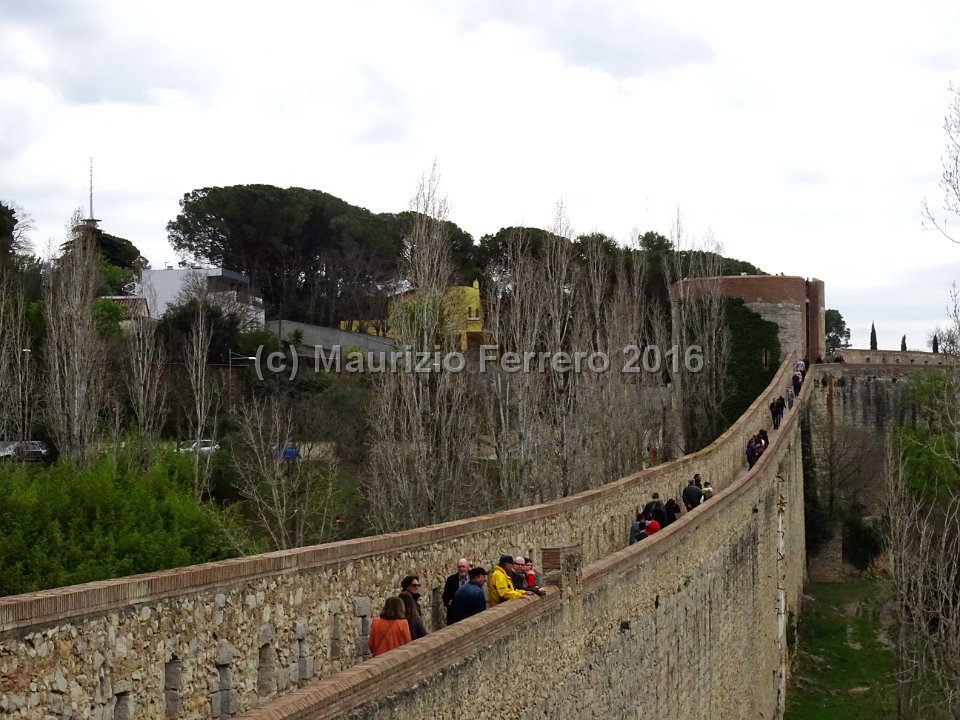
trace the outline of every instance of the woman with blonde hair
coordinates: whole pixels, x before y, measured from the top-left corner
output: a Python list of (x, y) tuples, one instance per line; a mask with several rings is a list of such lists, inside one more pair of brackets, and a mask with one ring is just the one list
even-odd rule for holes
[(406, 611), (403, 600), (395, 596), (387, 598), (383, 610), (378, 618), (375, 618), (371, 624), (368, 643), (370, 651), (374, 657), (411, 641), (410, 629), (406, 617)]

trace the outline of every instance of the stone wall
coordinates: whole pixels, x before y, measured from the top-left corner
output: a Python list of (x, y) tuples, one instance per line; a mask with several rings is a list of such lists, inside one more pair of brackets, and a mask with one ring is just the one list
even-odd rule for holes
[(886, 350), (871, 350), (846, 348), (838, 353), (845, 363), (853, 365), (859, 364), (882, 365), (902, 365), (923, 367), (930, 366), (957, 366), (960, 362), (960, 357), (948, 354), (914, 351)]
[[(655, 490), (665, 497), (676, 496), (695, 471), (712, 480), (719, 491), (729, 486), (745, 466), (743, 449), (750, 434), (766, 424), (768, 404), (784, 384), (794, 361), (789, 356), (767, 390), (722, 437), (700, 452), (563, 500), (414, 530), (4, 598), (0, 598), (0, 714), (11, 717), (182, 718), (229, 717), (318, 678), (330, 678), (364, 658), (370, 619), (407, 573), (420, 575), (427, 607), (437, 607), (440, 586), (463, 555), (490, 566), (504, 550), (540, 558), (544, 547), (576, 544), (585, 563), (595, 563), (625, 547), (631, 517)], [(701, 549), (698, 545), (684, 575), (693, 583)], [(767, 560), (749, 560), (761, 592), (766, 592), (759, 570)], [(766, 539), (769, 526), (756, 526)], [(730, 519), (732, 526), (743, 522), (739, 515)]]
[(578, 547), (557, 548), (560, 590), (543, 599), (511, 601), (244, 715), (249, 720), (350, 717), (355, 720), (428, 718), (656, 718), (670, 720), (781, 718), (788, 666), (786, 635), (789, 614), (797, 612), (804, 575), (803, 492), (798, 412), (790, 414), (775, 445), (760, 459), (753, 471), (659, 534), (583, 567)]
[[(867, 516), (881, 514), (885, 449), (886, 434), (900, 425), (914, 423), (918, 409), (911, 397), (911, 378), (919, 373), (956, 368), (939, 362), (952, 358), (928, 353), (843, 350), (844, 357), (868, 361), (862, 364), (830, 363), (812, 366), (808, 376), (809, 394), (806, 406), (810, 428), (810, 449), (811, 469), (822, 503), (826, 509), (832, 494), (838, 503), (856, 502)], [(837, 581), (860, 574), (859, 570), (844, 562), (843, 541), (843, 523), (836, 517), (831, 538), (810, 561), (810, 578), (815, 581)], [(855, 468), (856, 477), (850, 478), (851, 468)], [(894, 358), (908, 362), (893, 363)]]
[(813, 361), (816, 357), (824, 355), (825, 332), (824, 283), (816, 279), (806, 279), (798, 276), (768, 275), (742, 275), (711, 278), (682, 280), (675, 284), (674, 296), (695, 296), (704, 291), (718, 289), (723, 296), (741, 298), (749, 309), (759, 314), (763, 319), (776, 322), (780, 328), (779, 337), (783, 357), (794, 352)]

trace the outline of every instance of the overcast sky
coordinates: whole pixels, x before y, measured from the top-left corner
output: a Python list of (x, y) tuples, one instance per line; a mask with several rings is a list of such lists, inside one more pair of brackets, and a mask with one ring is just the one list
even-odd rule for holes
[(164, 231), (184, 193), (205, 186), (256, 183), (317, 188), (379, 213), (406, 210), (419, 177), (436, 158), (455, 222), (476, 237), (516, 223), (547, 227), (561, 198), (576, 232), (602, 231), (624, 242), (637, 230), (668, 233), (678, 206), (691, 236), (712, 232), (728, 256), (750, 261), (765, 271), (821, 278), (826, 284), (827, 304), (845, 315), (856, 347), (866, 347), (872, 319), (882, 347), (897, 348), (905, 332), (911, 349), (923, 347), (928, 330), (944, 320), (949, 288), (960, 276), (960, 247), (921, 227), (920, 203), (925, 196), (939, 206), (940, 158), (947, 144), (942, 128), (951, 82), (960, 83), (960, 4), (954, 2), (785, 4), (594, 2), (406, 0), (402, 2), (137, 2), (66, 0), (0, 0), (0, 199), (15, 202), (34, 218), (37, 249), (61, 242), (73, 208), (87, 209), (88, 157), (94, 157), (94, 209), (105, 231), (131, 239), (155, 267), (177, 260)]

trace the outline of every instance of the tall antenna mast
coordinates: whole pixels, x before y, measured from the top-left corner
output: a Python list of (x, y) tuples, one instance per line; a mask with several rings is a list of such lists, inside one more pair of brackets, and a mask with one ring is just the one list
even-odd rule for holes
[(84, 224), (92, 228), (97, 228), (98, 226), (99, 220), (94, 217), (93, 210), (93, 159), (91, 155), (89, 162), (89, 217), (83, 220)]

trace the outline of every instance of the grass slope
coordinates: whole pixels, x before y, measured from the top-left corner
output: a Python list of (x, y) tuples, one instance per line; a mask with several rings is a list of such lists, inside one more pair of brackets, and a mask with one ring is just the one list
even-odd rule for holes
[(840, 583), (816, 583), (807, 589), (812, 601), (806, 601), (799, 625), (798, 654), (787, 696), (786, 720), (871, 720), (895, 716), (895, 690), (893, 657), (884, 618), (891, 591), (886, 580), (867, 579)]

